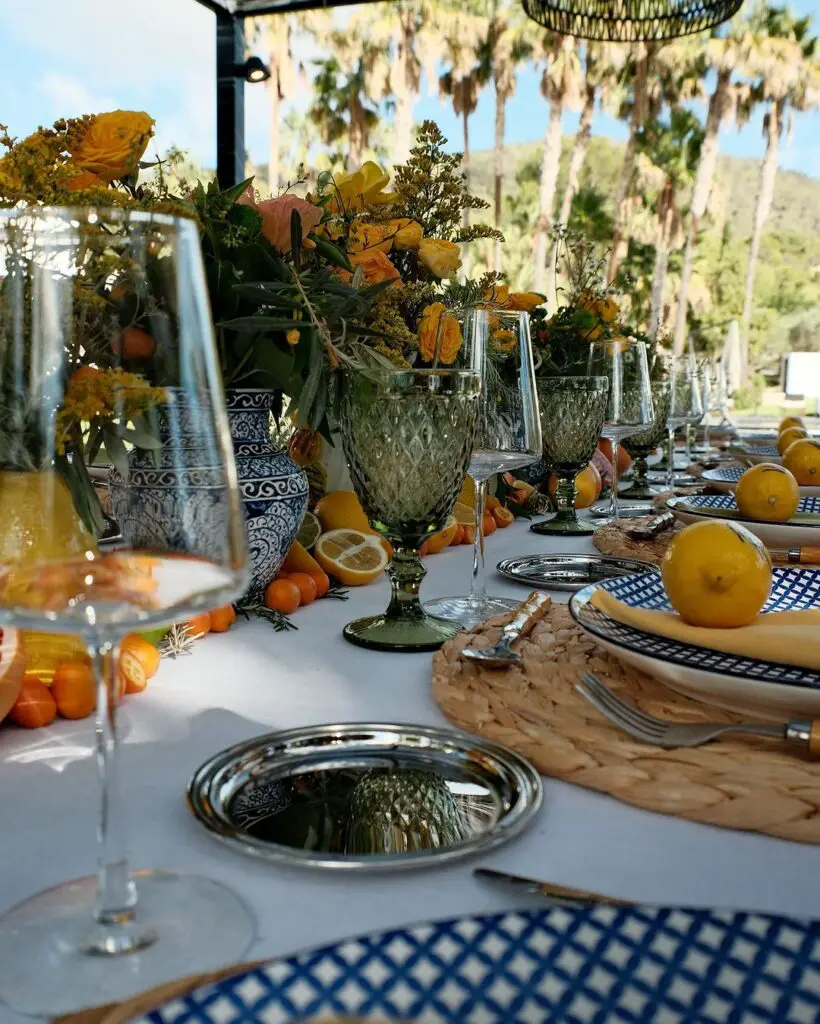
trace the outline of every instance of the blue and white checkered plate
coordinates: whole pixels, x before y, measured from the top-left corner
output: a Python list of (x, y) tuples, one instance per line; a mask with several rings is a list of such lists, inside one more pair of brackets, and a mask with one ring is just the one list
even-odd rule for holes
[(753, 465), (764, 462), (779, 464), (783, 463), (773, 438), (772, 442), (760, 441), (744, 441), (738, 444), (731, 444), (728, 451), (740, 461), (747, 465)]
[[(696, 699), (741, 711), (749, 711), (781, 721), (797, 715), (820, 716), (820, 673), (784, 664), (742, 657), (676, 641), (619, 623), (591, 604), (590, 599), (596, 589), (602, 588), (630, 606), (648, 609), (671, 610), (660, 574), (646, 573), (620, 577), (590, 585), (572, 596), (569, 606), (573, 619), (605, 649), (624, 662)], [(772, 589), (763, 611), (820, 608), (820, 570), (774, 567)]]
[(729, 494), (715, 495), (695, 495), (668, 499), (666, 506), (681, 523), (688, 524), (711, 518), (727, 519), (726, 515), (710, 516), (712, 510), (732, 513), (731, 521), (740, 523), (761, 539), (766, 546), (773, 549), (783, 549), (791, 547), (810, 546), (820, 544), (820, 497), (801, 497), (797, 514), (816, 516), (813, 522), (792, 519), (784, 523), (767, 522), (743, 517), (737, 508), (734, 496)]
[(562, 1022), (721, 1022), (811, 1022), (820, 1019), (820, 923), (752, 914), (601, 906), (577, 909), (554, 908), (469, 917), (394, 930), (336, 944), (257, 967), (168, 1002), (140, 1020), (139, 1024), (272, 1024), (345, 1019), (386, 1024), (558, 1024)]
[[(725, 493), (734, 493), (739, 479), (748, 467), (733, 465), (713, 469), (703, 472), (701, 479)], [(820, 497), (820, 486), (800, 486), (800, 493), (802, 497)]]

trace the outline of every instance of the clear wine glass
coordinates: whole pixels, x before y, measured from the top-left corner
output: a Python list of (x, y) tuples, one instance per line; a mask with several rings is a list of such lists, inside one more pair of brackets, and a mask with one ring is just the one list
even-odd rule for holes
[(697, 393), (691, 405), (685, 425), (684, 435), (687, 470), (693, 461), (692, 434), (703, 419), (707, 408), (704, 389), (704, 369), (698, 366), (693, 354), (687, 357), (690, 362), (694, 389)]
[(689, 355), (672, 357), (669, 376), (670, 382), (670, 399), (667, 428), (669, 451), (667, 467), (666, 487), (670, 490), (674, 488), (675, 476), (674, 458), (675, 452), (674, 434), (676, 430), (700, 419), (703, 413), (702, 394), (694, 361)]
[(618, 460), (620, 443), (626, 437), (640, 433), (652, 426), (653, 418), (653, 401), (646, 346), (643, 342), (624, 337), (592, 342), (590, 346), (588, 369), (590, 375), (606, 376), (609, 380), (608, 405), (601, 434), (612, 442), (613, 470), (609, 515), (616, 523), (620, 517), (618, 492), (619, 482)]
[(482, 339), (478, 347), (484, 351), (482, 394), (475, 440), (469, 466), (475, 488), (475, 518), (473, 566), (470, 595), (435, 599), (425, 604), (425, 611), (438, 617), (454, 621), (469, 629), (491, 616), (518, 607), (519, 601), (486, 595), (484, 541), (482, 526), (486, 505), (488, 481), (493, 474), (514, 470), (535, 461), (541, 455), (542, 443), (528, 314), (521, 312), (502, 313), (474, 310), (466, 315), (464, 327), (465, 337), (479, 335)]
[[(213, 969), (242, 957), (254, 935), (253, 917), (242, 901), (222, 885), (194, 874), (129, 870), (117, 730), (119, 643), (126, 634), (176, 622), (236, 599), (248, 584), (245, 530), (215, 350), (197, 228), (193, 221), (148, 212), (104, 209), (41, 208), (0, 211), (0, 484), (38, 523), (38, 531), (21, 529), (18, 545), (0, 572), (0, 622), (26, 630), (78, 634), (86, 644), (96, 682), (96, 758), (101, 787), (97, 876), (73, 880), (23, 900), (0, 917), (0, 998), (17, 1011), (47, 1017), (119, 1000), (180, 975)], [(102, 442), (127, 484), (128, 496), (154, 526), (150, 544), (106, 551), (96, 543), (95, 502), (86, 466)], [(128, 464), (133, 446), (156, 450), (165, 445), (173, 454), (174, 472), (163, 471), (167, 494), (163, 506), (149, 504)], [(33, 539), (44, 533), (52, 538), (45, 548)], [(160, 420), (165, 423), (167, 440), (160, 441)], [(180, 442), (195, 435), (195, 447)]]

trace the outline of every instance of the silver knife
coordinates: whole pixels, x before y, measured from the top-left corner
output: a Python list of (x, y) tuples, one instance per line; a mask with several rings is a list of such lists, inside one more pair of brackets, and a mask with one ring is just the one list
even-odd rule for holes
[(635, 902), (548, 882), (543, 882), (487, 868), (476, 868), (473, 872), (474, 877), (500, 887), (514, 890), (520, 895), (534, 895), (542, 898), (551, 903), (573, 906), (606, 905), (617, 906), (635, 906)]

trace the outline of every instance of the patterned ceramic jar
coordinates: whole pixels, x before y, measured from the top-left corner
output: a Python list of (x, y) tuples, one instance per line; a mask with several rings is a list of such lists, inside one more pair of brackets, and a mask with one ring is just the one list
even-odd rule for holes
[[(129, 479), (127, 484), (113, 468), (109, 480), (112, 509), (127, 545), (152, 546), (160, 550), (190, 550), (182, 534), (196, 530), (200, 536), (225, 534), (213, 528), (223, 514), (218, 490), (212, 488), (209, 452), (200, 444), (195, 409), (170, 406), (159, 413), (159, 438), (167, 438), (173, 430), (191, 452), (186, 461), (187, 493), (181, 515), (171, 507), (185, 495), (170, 445), (153, 452), (135, 448), (129, 455)], [(236, 460), (237, 476), (246, 512), (251, 582), (247, 597), (259, 600), (269, 582), (274, 578), (299, 528), (308, 504), (308, 483), (305, 474), (286, 452), (274, 450), (270, 438), (271, 393), (266, 390), (234, 389), (226, 392), (227, 411)], [(173, 532), (169, 523), (178, 524)]]

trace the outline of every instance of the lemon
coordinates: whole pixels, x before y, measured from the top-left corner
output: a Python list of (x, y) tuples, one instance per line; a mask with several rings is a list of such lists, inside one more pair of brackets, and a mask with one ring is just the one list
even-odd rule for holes
[(306, 511), (298, 532), (296, 539), (305, 549), (310, 550), (314, 545), (316, 540), (323, 530), (319, 518), (309, 511)]
[(770, 463), (761, 463), (745, 471), (738, 482), (735, 496), (737, 505), (743, 516), (752, 519), (776, 522), (787, 522), (797, 510), (800, 498), (799, 486), (791, 472), (783, 466)]
[(820, 485), (820, 442), (810, 438), (802, 438), (793, 442), (786, 451), (783, 458), (783, 464), (794, 476), (800, 486)]
[(320, 522), (323, 531), (329, 531), (347, 528), (364, 532), (370, 531), (370, 524), (355, 492), (338, 490), (330, 492), (323, 496), (316, 505), (315, 512)]
[(460, 492), (457, 499), (458, 503), (465, 505), (472, 509), (475, 509), (475, 483), (473, 477), (468, 473), (464, 481)]
[(695, 626), (718, 628), (746, 626), (759, 614), (769, 595), (772, 575), (771, 557), (761, 541), (739, 523), (708, 520), (687, 526), (673, 538), (664, 556), (661, 568), (666, 592), (671, 604), (685, 622)]
[(354, 586), (367, 584), (378, 578), (388, 565), (388, 556), (378, 537), (373, 534), (351, 529), (343, 528), (329, 531), (321, 534), (313, 547), (313, 556), (325, 572), (338, 580), (345, 586)]
[(787, 416), (781, 420), (778, 429), (778, 434), (790, 427), (803, 427), (804, 425), (802, 418), (795, 416)]
[(475, 526), (476, 517), (475, 506), (466, 504), (459, 500), (453, 506), (452, 515), (458, 524), (466, 526)]
[(796, 440), (810, 436), (802, 426), (789, 426), (780, 432), (776, 444), (778, 452), (783, 455), (788, 447)]

